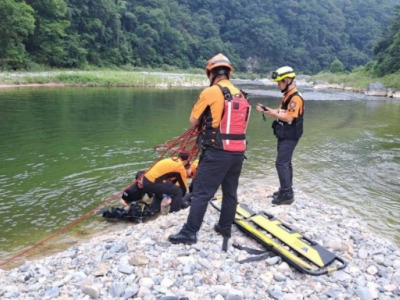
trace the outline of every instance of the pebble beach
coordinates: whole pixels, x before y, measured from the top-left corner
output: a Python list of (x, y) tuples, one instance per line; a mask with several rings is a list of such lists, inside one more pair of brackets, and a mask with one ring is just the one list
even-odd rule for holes
[(233, 242), (253, 248), (264, 249), (261, 245), (234, 226), (227, 253), (221, 250), (222, 238), (214, 231), (213, 226), (218, 220), (219, 212), (209, 204), (202, 227), (197, 236), (198, 242), (193, 245), (174, 245), (168, 242), (168, 236), (179, 231), (186, 219), (189, 210), (159, 216), (154, 220), (138, 224), (126, 223), (117, 230), (106, 230), (76, 244), (61, 252), (26, 262), (22, 265), (9, 270), (0, 270), (0, 299), (131, 299), (142, 300), (177, 299), (230, 300), (251, 299), (255, 300), (270, 299), (286, 300), (357, 299), (363, 300), (376, 299), (383, 300), (400, 299), (400, 249), (394, 243), (372, 232), (362, 220), (344, 208), (338, 207), (296, 191), (296, 200), (291, 206), (272, 206), (271, 199), (266, 197), (274, 191), (275, 187), (266, 186), (264, 182), (257, 180), (238, 188), (239, 202), (244, 203), (255, 211), (266, 211), (308, 238), (316, 242), (347, 261), (346, 268), (326, 275), (314, 276), (299, 271), (286, 263), (283, 259), (272, 252), (266, 259), (242, 264), (238, 262), (252, 255), (231, 246)]

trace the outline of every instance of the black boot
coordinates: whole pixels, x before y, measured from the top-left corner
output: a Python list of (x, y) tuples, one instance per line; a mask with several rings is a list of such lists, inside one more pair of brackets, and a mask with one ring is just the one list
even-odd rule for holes
[(189, 245), (197, 243), (197, 241), (196, 232), (192, 232), (190, 231), (184, 226), (180, 231), (180, 232), (174, 235), (170, 235), (168, 239), (171, 243), (176, 244), (182, 243), (183, 244), (187, 244)]
[(293, 203), (294, 201), (294, 194), (292, 191), (284, 192), (280, 191), (275, 199), (274, 197), (271, 204), (278, 205), (289, 205)]

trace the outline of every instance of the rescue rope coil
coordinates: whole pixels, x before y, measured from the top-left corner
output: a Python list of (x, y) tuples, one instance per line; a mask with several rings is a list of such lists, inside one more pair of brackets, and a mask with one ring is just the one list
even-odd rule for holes
[(167, 155), (171, 157), (178, 157), (179, 153), (183, 152), (189, 154), (189, 161), (192, 161), (196, 159), (198, 155), (201, 150), (198, 146), (198, 138), (201, 133), (201, 130), (198, 125), (194, 125), (188, 129), (179, 136), (172, 139), (166, 141), (162, 144), (155, 146), (154, 149), (157, 152), (161, 154), (159, 159), (157, 161), (161, 159)]

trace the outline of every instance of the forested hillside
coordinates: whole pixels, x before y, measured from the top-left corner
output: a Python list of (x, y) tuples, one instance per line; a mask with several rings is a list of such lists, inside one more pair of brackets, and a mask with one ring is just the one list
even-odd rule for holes
[(374, 67), (375, 72), (378, 76), (382, 76), (389, 73), (394, 73), (400, 70), (400, 6), (396, 6), (396, 16), (388, 30), (386, 31), (383, 39), (381, 39), (374, 49), (374, 51), (377, 61)]
[(203, 68), (206, 60), (219, 51), (229, 56), (238, 71), (265, 72), (282, 65), (289, 64), (304, 73), (315, 73), (329, 68), (330, 64), (336, 59), (343, 63), (345, 70), (351, 70), (354, 66), (364, 65), (374, 57), (374, 48), (377, 55), (389, 43), (392, 35), (398, 34), (398, 25), (394, 26), (387, 37), (385, 32), (395, 17), (395, 0), (284, 0), (280, 1), (264, 0), (204, 0), (200, 1), (186, 0), (44, 0), (0, 0), (0, 69), (25, 69), (37, 66), (47, 66), (61, 68), (83, 68), (89, 65), (100, 66), (117, 66), (154, 67)]

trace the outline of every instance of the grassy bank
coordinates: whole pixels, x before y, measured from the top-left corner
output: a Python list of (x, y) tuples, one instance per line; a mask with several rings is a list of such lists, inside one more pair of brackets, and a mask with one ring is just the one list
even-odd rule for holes
[[(39, 84), (54, 84), (70, 86), (133, 87), (177, 87), (204, 86), (208, 85), (208, 81), (204, 73), (204, 70), (196, 69), (184, 71), (180, 70), (124, 70), (73, 70), (29, 72), (6, 72), (0, 73), (0, 85), (7, 86), (17, 86)], [(371, 83), (380, 82), (388, 88), (400, 90), (400, 73), (387, 75), (379, 78), (371, 76), (362, 67), (360, 69), (351, 73), (338, 73), (322, 72), (312, 76), (308, 80), (315, 83), (322, 82), (326, 82), (330, 84), (339, 84), (359, 90), (363, 90)], [(267, 73), (259, 77), (256, 74), (234, 73), (232, 78), (250, 79), (254, 79), (262, 77), (269, 77)]]
[(360, 70), (357, 70), (351, 73), (338, 73), (322, 72), (310, 77), (309, 81), (316, 82), (320, 82), (318, 81), (326, 82), (330, 84), (340, 84), (344, 86), (349, 87), (356, 89), (362, 90), (366, 88), (370, 83), (374, 83), (378, 82), (382, 83), (385, 87), (390, 88), (397, 90), (400, 90), (400, 73), (391, 74), (380, 77), (375, 77), (369, 74), (365, 70), (361, 68)]
[(33, 72), (20, 72), (16, 73), (10, 72), (0, 73), (0, 85), (19, 85), (42, 84), (57, 84), (79, 86), (96, 86), (119, 87), (163, 87), (186, 86), (203, 86), (207, 79), (204, 74), (188, 73), (179, 72), (137, 71), (111, 70), (96, 70), (94, 71), (55, 71)]

